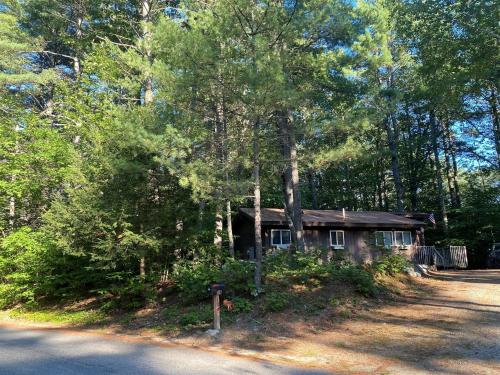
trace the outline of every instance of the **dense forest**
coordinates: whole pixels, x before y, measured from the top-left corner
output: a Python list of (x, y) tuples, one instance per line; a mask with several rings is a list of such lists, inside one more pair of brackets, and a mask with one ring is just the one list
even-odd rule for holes
[[(9, 0), (0, 3), (0, 306), (83, 293), (104, 293), (113, 285), (129, 288), (173, 274), (180, 278), (195, 263), (209, 260), (216, 267), (235, 256), (231, 224), (238, 207), (254, 207), (258, 216), (260, 207), (285, 207), (290, 216), (295, 248), (301, 252), (301, 208), (372, 210), (433, 213), (438, 225), (428, 228), (427, 240), (433, 244), (467, 244), (472, 266), (483, 266), (487, 248), (500, 239), (500, 137), (498, 50), (498, 3), (491, 0), (293, 0), (287, 1), (217, 0), (102, 0)], [(262, 247), (256, 237), (255, 291), (261, 288)]]

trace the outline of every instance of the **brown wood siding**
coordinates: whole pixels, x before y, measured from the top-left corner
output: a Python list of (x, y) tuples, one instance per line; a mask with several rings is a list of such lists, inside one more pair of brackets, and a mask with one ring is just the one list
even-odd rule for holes
[[(342, 251), (346, 257), (354, 262), (362, 264), (371, 262), (379, 256), (381, 251), (375, 244), (375, 230), (362, 228), (356, 229), (352, 229), (328, 227), (306, 227), (304, 230), (305, 251), (310, 251), (316, 249), (329, 249), (332, 253), (336, 251)], [(249, 250), (253, 249), (254, 245), (254, 234), (253, 223), (246, 220), (241, 220), (235, 228), (235, 234), (237, 237), (235, 241), (235, 246), (240, 256), (246, 258)], [(332, 250), (330, 244), (330, 230), (344, 230), (344, 250)], [(264, 249), (270, 249), (270, 234), (272, 229), (289, 229), (285, 226), (280, 225), (278, 226), (267, 226), (263, 227), (262, 232), (263, 245)], [(412, 234), (412, 240), (414, 245), (423, 243), (422, 233), (417, 233), (417, 230), (410, 230)], [(392, 229), (380, 228), (380, 230), (392, 231), (401, 229)]]

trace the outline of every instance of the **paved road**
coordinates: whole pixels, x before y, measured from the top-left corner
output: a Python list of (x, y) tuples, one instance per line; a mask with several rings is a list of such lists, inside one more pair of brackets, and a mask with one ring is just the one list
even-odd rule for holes
[(0, 327), (0, 375), (89, 375), (112, 374), (128, 375), (191, 374), (269, 374), (273, 375), (326, 374), (326, 372), (278, 366), (272, 364), (225, 356), (221, 356), (198, 350), (177, 347), (168, 348), (140, 343), (123, 342), (94, 335), (42, 330), (22, 330), (9, 327)]

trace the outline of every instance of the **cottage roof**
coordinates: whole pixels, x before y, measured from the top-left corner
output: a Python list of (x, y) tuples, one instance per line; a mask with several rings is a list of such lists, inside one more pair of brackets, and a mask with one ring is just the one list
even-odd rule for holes
[[(425, 225), (424, 222), (387, 212), (377, 211), (345, 211), (345, 219), (341, 210), (313, 210), (303, 209), (303, 226), (323, 226), (361, 228), (417, 228)], [(261, 208), (262, 225), (288, 225), (283, 209), (271, 208)], [(240, 208), (240, 213), (253, 221), (255, 217), (255, 213), (253, 208)]]

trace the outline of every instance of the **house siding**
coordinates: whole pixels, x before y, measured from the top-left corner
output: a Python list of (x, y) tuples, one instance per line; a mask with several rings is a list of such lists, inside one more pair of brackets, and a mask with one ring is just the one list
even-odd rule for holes
[[(375, 245), (375, 231), (380, 230), (393, 231), (402, 229), (376, 228), (370, 229), (331, 227), (304, 227), (304, 238), (306, 251), (311, 251), (315, 249), (328, 249), (328, 255), (332, 256), (337, 252), (342, 252), (342, 255), (354, 262), (362, 264), (371, 262), (381, 254), (381, 249)], [(254, 246), (254, 234), (253, 223), (246, 220), (242, 220), (235, 229), (236, 240), (235, 241), (235, 246), (240, 256), (244, 258), (252, 258)], [(344, 230), (344, 250), (335, 250), (330, 248), (330, 230)], [(271, 247), (270, 236), (272, 229), (288, 229), (288, 226), (275, 225), (271, 226), (263, 226), (262, 231), (262, 235), (264, 252)], [(423, 238), (421, 233), (414, 229), (404, 229), (411, 231), (413, 244), (415, 245), (423, 243)]]

